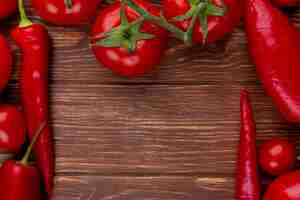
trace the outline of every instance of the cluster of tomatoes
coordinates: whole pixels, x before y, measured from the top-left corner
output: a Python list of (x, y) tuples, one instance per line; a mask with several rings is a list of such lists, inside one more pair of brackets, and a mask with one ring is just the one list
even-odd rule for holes
[[(234, 27), (239, 23), (242, 12), (242, 2), (237, 0), (164, 0), (161, 7), (144, 0), (117, 0), (109, 5), (101, 8), (95, 22), (92, 27), (91, 32), (91, 40), (93, 52), (102, 65), (122, 76), (131, 77), (136, 77), (152, 70), (162, 59), (167, 46), (169, 36), (174, 36), (188, 44), (197, 43), (201, 44), (214, 42), (233, 30)], [(31, 2), (36, 14), (46, 21), (56, 25), (69, 26), (78, 26), (88, 23), (97, 13), (97, 9), (103, 0), (32, 0)], [(17, 8), (17, 0), (0, 0), (0, 18), (2, 19), (12, 14)], [(10, 69), (8, 67), (4, 73), (4, 67), (1, 67), (1, 74), (8, 74)], [(5, 43), (1, 37), (2, 48), (7, 48)], [(5, 85), (3, 78), (0, 85)], [(4, 63), (9, 66), (11, 63)]]
[(188, 44), (201, 44), (214, 42), (233, 30), (235, 26), (239, 23), (242, 13), (242, 3), (238, 0), (215, 0), (211, 1), (199, 0), (166, 0), (162, 1), (162, 8), (147, 1), (143, 0), (126, 0), (121, 2), (116, 2), (106, 7), (100, 11), (95, 23), (92, 28), (92, 47), (95, 54), (99, 61), (106, 67), (120, 75), (128, 77), (136, 77), (152, 70), (162, 59), (168, 43), (168, 38), (175, 37)]

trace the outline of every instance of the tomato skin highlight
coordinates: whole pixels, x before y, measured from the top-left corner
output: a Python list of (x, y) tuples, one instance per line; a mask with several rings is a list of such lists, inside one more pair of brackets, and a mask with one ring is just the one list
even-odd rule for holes
[(63, 0), (32, 0), (32, 5), (35, 9), (36, 13), (45, 20), (51, 23), (58, 25), (66, 25), (71, 26), (80, 25), (88, 22), (92, 17), (96, 15), (97, 7), (101, 2), (101, 0), (72, 0), (73, 4), (72, 8), (68, 8)]
[(272, 139), (267, 141), (261, 146), (260, 151), (260, 165), (263, 170), (269, 174), (275, 176), (281, 175), (291, 170), (295, 166), (296, 160), (296, 153), (295, 146), (290, 143), (286, 140), (279, 138), (274, 138)]
[(6, 86), (8, 82), (12, 69), (12, 65), (13, 61), (12, 60), (12, 53), (7, 41), (6, 40), (1, 34), (0, 37), (0, 52), (1, 56), (0, 63), (0, 94)]
[(278, 178), (272, 183), (271, 183), (266, 192), (264, 196), (263, 200), (299, 200), (300, 198), (300, 171), (295, 171), (287, 174), (283, 175)]
[[(232, 32), (235, 27), (239, 24), (242, 16), (243, 8), (243, 1), (237, 0), (224, 0), (224, 3), (227, 8), (225, 15), (221, 17), (219, 16), (208, 16), (208, 35), (205, 43), (212, 43), (223, 38), (226, 35)], [(182, 30), (186, 31), (190, 25), (191, 19), (186, 20), (174, 22), (171, 20), (175, 17), (183, 15), (187, 13), (191, 7), (191, 6), (188, 0), (163, 0), (163, 9), (165, 17), (172, 23)], [(199, 20), (195, 24), (194, 30), (193, 37), (193, 43), (203, 43), (204, 39), (201, 27)], [(211, 0), (217, 6), (222, 6), (222, 0)]]
[(0, 20), (6, 18), (11, 15), (15, 12), (17, 11), (17, 0), (0, 0)]
[[(167, 47), (167, 32), (161, 28), (149, 22), (144, 22), (141, 28), (141, 32), (153, 34), (155, 38), (147, 40), (141, 40), (137, 42), (137, 46), (134, 52), (130, 52), (126, 49), (122, 47), (104, 47), (95, 45), (96, 40), (92, 40), (92, 49), (96, 57), (103, 65), (119, 75), (127, 77), (134, 77), (142, 75), (151, 70), (162, 61), (161, 60)], [(118, 2), (102, 10), (97, 18), (95, 23), (93, 26), (91, 35), (93, 39), (98, 35), (107, 32), (120, 25), (120, 12), (121, 4)], [(158, 16), (160, 12), (159, 8), (145, 1), (135, 0), (136, 3), (143, 8), (153, 14)], [(139, 15), (134, 11), (127, 7), (126, 10), (126, 15), (129, 22), (131, 22), (138, 19)]]
[(25, 141), (26, 133), (26, 129), (25, 120), (23, 114), (18, 110), (16, 106), (10, 105), (0, 105), (0, 131), (1, 135), (0, 140), (0, 151), (3, 152), (9, 152), (18, 153)]

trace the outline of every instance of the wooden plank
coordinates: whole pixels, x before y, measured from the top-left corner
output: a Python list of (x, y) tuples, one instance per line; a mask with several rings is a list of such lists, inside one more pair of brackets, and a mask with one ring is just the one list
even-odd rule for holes
[[(120, 86), (76, 85), (53, 86), (52, 97), (53, 104), (52, 111), (57, 143), (57, 169), (59, 173), (69, 172), (94, 173), (191, 173), (225, 173), (232, 174), (234, 170), (236, 148), (239, 130), (239, 87), (235, 86), (186, 86), (151, 85), (143, 86)], [(262, 140), (275, 135), (299, 132), (299, 127), (285, 125), (262, 90), (256, 87), (250, 88), (258, 124), (259, 135), (258, 139)]]
[[(239, 91), (241, 86), (181, 85), (118, 85), (64, 84), (58, 83), (51, 86), (52, 115), (56, 141), (57, 169), (58, 174), (67, 173), (93, 173), (97, 174), (126, 173), (211, 173), (232, 174), (234, 170), (236, 145), (238, 140), (239, 124)], [(284, 124), (278, 114), (272, 106), (270, 99), (265, 97), (264, 93), (260, 87), (256, 86), (250, 88), (255, 109), (259, 132), (259, 139), (263, 140), (270, 136), (285, 133), (299, 132), (299, 127), (290, 127)]]
[(170, 177), (166, 176), (156, 177), (116, 177), (74, 176), (62, 176), (57, 178), (56, 189), (53, 200), (119, 200), (197, 200), (201, 199), (206, 200), (212, 200), (216, 199), (229, 200), (233, 199), (233, 182), (232, 178), (206, 177)]

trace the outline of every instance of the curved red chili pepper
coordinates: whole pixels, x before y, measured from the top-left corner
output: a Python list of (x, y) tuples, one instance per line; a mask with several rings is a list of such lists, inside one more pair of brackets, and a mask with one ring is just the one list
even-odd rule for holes
[(249, 43), (249, 49), (266, 92), (270, 95), (278, 108), (286, 119), (291, 122), (300, 122), (300, 81), (299, 77), (300, 71), (300, 61), (299, 57), (300, 47), (300, 32), (289, 20), (283, 13), (276, 8), (267, 0), (245, 0), (245, 19), (246, 27)]
[(0, 172), (0, 184), (1, 200), (41, 200), (40, 183), (40, 175), (39, 171), (36, 167), (32, 166), (26, 166), (21, 164), (16, 161), (12, 160), (6, 160), (1, 167)]
[[(36, 129), (37, 130), (42, 122), (48, 121), (48, 62), (49, 40), (46, 28), (40, 24), (33, 24), (26, 16), (23, 6), (22, 0), (19, 0), (19, 4), (21, 19), (20, 25), (11, 32), (12, 36), (21, 49), (23, 54), (21, 72), (21, 97), (27, 123), (28, 133), (31, 140), (34, 135)], [(54, 160), (52, 132), (48, 124), (43, 130), (40, 137), (35, 146), (34, 151), (38, 166), (42, 173), (46, 190), (49, 196), (51, 195), (53, 186), (54, 166)]]
[(241, 120), (240, 139), (238, 156), (236, 178), (236, 200), (259, 200), (260, 196), (260, 189), (258, 177), (257, 161), (256, 154), (256, 132), (255, 123), (253, 117), (252, 110), (248, 93), (246, 90), (242, 90), (240, 98), (241, 116)]

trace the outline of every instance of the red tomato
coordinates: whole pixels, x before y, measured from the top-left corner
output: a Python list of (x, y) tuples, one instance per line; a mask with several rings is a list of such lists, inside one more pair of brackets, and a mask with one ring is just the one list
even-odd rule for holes
[[(32, 5), (35, 9), (38, 15), (42, 17), (45, 20), (51, 23), (58, 25), (79, 25), (88, 22), (92, 16), (96, 15), (97, 7), (102, 0), (32, 0)], [(67, 2), (71, 2), (70, 6), (69, 8)]]
[(295, 171), (283, 175), (278, 178), (273, 182), (271, 183), (266, 192), (264, 195), (263, 200), (299, 200), (300, 198), (300, 171)]
[[(222, 38), (228, 33), (232, 32), (234, 28), (240, 21), (242, 14), (243, 9), (242, 5), (243, 1), (241, 0), (212, 0), (211, 3), (218, 7), (224, 7), (225, 5), (226, 10), (224, 16), (217, 16), (207, 15), (207, 37), (205, 41), (202, 30), (202, 25), (200, 25), (200, 20), (197, 19), (194, 29), (193, 36), (193, 43), (203, 43), (204, 41), (207, 43), (211, 43)], [(185, 31), (187, 30), (191, 22), (191, 18), (182, 21), (178, 21), (174, 22), (174, 18), (180, 16), (185, 15), (190, 10), (192, 6), (190, 2), (192, 0), (164, 0), (163, 3), (164, 14), (167, 19), (174, 24), (179, 28)]]
[[(100, 40), (94, 39), (92, 41), (93, 51), (99, 61), (106, 67), (122, 76), (133, 77), (141, 75), (149, 71), (159, 64), (160, 60), (161, 60), (167, 45), (167, 32), (161, 28), (149, 22), (143, 22), (139, 31), (143, 33), (151, 34), (155, 37), (151, 39), (141, 40), (137, 41), (135, 50), (131, 52), (127, 49), (123, 47), (104, 47), (95, 43)], [(100, 35), (110, 31), (114, 28), (120, 27), (120, 16), (121, 4), (118, 2), (109, 6), (100, 12), (92, 29), (92, 38), (96, 38)], [(160, 9), (152, 4), (141, 0), (135, 0), (134, 2), (144, 9), (156, 16), (160, 15)], [(137, 20), (139, 16), (136, 12), (129, 8), (126, 8), (125, 12), (129, 22)], [(131, 37), (130, 32), (128, 37)]]
[(1, 105), (0, 108), (0, 150), (2, 151), (9, 152), (13, 152), (17, 153), (19, 151), (25, 140), (26, 130), (25, 121), (22, 114), (21, 113), (15, 106), (7, 105)]
[(6, 18), (7, 17), (13, 13), (17, 10), (17, 0), (0, 0), (0, 19)]
[(260, 163), (261, 167), (263, 170), (271, 175), (276, 176), (281, 175), (287, 172), (293, 168), (295, 166), (296, 158), (295, 146), (290, 143), (286, 140), (282, 139), (275, 139), (277, 138), (270, 140), (263, 144), (260, 149)]
[(0, 52), (1, 56), (0, 63), (0, 92), (4, 89), (8, 81), (12, 68), (12, 56), (11, 51), (9, 47), (7, 42), (4, 37), (0, 35)]

